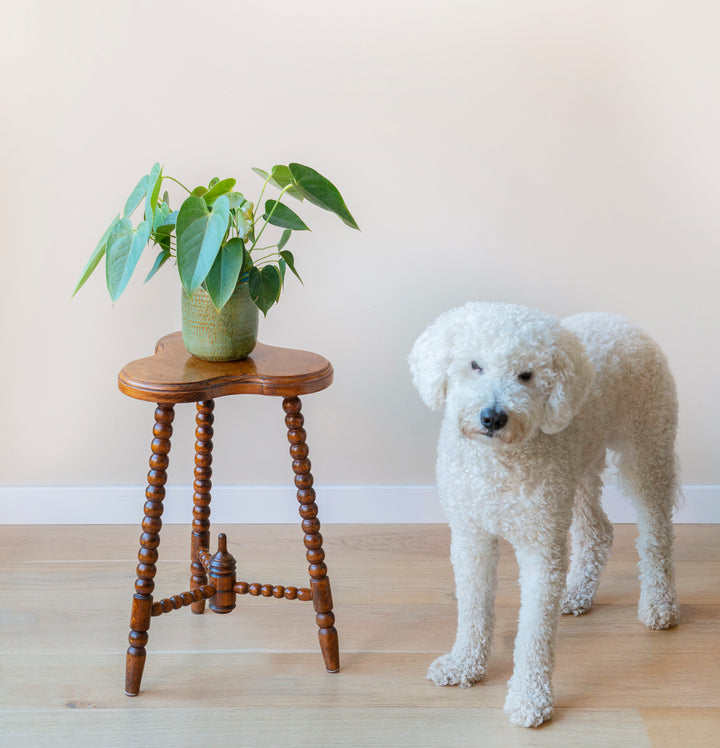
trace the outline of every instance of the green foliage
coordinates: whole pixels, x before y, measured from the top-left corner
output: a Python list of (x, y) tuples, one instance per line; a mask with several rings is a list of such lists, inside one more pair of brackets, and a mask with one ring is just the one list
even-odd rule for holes
[(215, 260), (205, 280), (207, 290), (216, 308), (221, 309), (229, 299), (233, 292), (240, 276), (246, 254), (243, 242), (239, 237), (233, 237), (221, 247)]
[[(287, 267), (300, 280), (293, 254), (285, 248), (294, 231), (310, 230), (303, 219), (281, 201), (287, 194), (335, 214), (348, 226), (359, 229), (337, 188), (328, 180), (310, 167), (295, 164), (274, 166), (270, 172), (253, 168), (264, 182), (255, 205), (238, 192), (233, 191), (237, 180), (213, 178), (207, 186), (202, 185), (190, 190), (172, 177), (163, 175), (162, 167), (157, 162), (148, 174), (142, 177), (129, 196), (122, 210), (110, 224), (98, 243), (82, 273), (73, 295), (83, 286), (104, 257), (107, 287), (113, 302), (118, 299), (126, 287), (146, 246), (151, 243), (159, 249), (147, 283), (169, 259), (175, 259), (182, 286), (190, 296), (201, 285), (205, 287), (218, 311), (226, 304), (238, 282), (248, 280), (250, 295), (264, 315), (277, 302), (282, 291)], [(164, 180), (169, 180), (181, 186), (187, 193), (178, 210), (172, 210), (167, 190), (160, 196)], [(263, 246), (257, 244), (268, 226), (284, 229), (275, 243)], [(255, 212), (256, 204), (260, 204), (268, 186), (280, 191), (276, 199), (266, 199), (261, 218)], [(135, 226), (130, 218), (143, 203), (143, 219)]]
[(265, 206), (265, 212), (262, 218), (272, 225), (296, 231), (303, 230), (309, 230), (303, 221), (289, 208), (280, 202), (273, 200), (267, 200)]
[(279, 269), (274, 265), (266, 265), (260, 269), (255, 266), (251, 267), (249, 271), (249, 290), (251, 296), (260, 310), (266, 315), (268, 310), (277, 300), (281, 291), (282, 281), (281, 275)]
[(176, 227), (177, 239), (177, 262), (182, 285), (190, 297), (206, 278), (218, 254), (228, 227), (230, 211), (228, 198), (224, 195), (219, 196), (209, 208), (203, 197), (191, 195), (182, 205), (178, 214)]
[(106, 278), (108, 290), (113, 301), (117, 300), (127, 285), (150, 235), (150, 225), (147, 219), (143, 221), (134, 229), (129, 218), (122, 218), (114, 226), (108, 238), (106, 250)]
[(313, 204), (336, 214), (345, 223), (352, 228), (359, 229), (353, 217), (347, 207), (341, 195), (335, 186), (319, 173), (309, 167), (294, 163), (291, 163), (288, 168), (293, 180), (294, 187)]

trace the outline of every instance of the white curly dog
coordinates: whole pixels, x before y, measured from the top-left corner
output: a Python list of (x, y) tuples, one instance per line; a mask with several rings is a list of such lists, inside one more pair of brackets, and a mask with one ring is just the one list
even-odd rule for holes
[[(443, 314), (422, 333), (408, 356), (413, 382), (426, 406), (444, 410), (438, 449), (437, 477), (440, 499), (452, 529), (451, 556), (455, 577), (459, 621), (453, 650), (433, 661), (427, 676), (438, 685), (469, 686), (484, 677), (492, 644), (499, 536), (513, 545), (520, 570), (521, 603), (512, 674), (504, 710), (514, 724), (537, 727), (553, 715), (554, 641), (559, 613), (579, 615), (590, 609), (612, 542), (612, 527), (599, 503), (607, 448), (617, 453), (620, 473), (630, 491), (638, 517), (640, 586), (639, 619), (653, 630), (676, 626), (680, 612), (674, 585), (672, 513), (679, 493), (674, 446), (677, 424), (677, 405), (674, 381), (663, 353), (652, 339), (620, 317), (604, 314), (582, 314), (560, 321), (545, 313), (519, 306), (490, 303), (471, 303)], [(568, 530), (572, 554), (568, 568)]]

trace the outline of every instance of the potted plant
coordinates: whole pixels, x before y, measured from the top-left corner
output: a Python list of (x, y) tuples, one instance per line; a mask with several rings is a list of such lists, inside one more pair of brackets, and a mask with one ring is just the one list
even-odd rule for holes
[[(73, 293), (82, 287), (104, 257), (107, 288), (114, 303), (126, 287), (146, 246), (153, 244), (159, 251), (146, 282), (169, 260), (175, 259), (182, 287), (183, 339), (187, 350), (197, 357), (209, 360), (234, 360), (248, 355), (257, 341), (258, 309), (265, 315), (282, 293), (287, 268), (300, 280), (293, 255), (286, 247), (294, 231), (309, 230), (303, 220), (281, 200), (288, 195), (334, 213), (351, 228), (359, 229), (340, 193), (331, 182), (312, 168), (295, 163), (274, 166), (270, 172), (253, 169), (264, 181), (255, 205), (234, 189), (237, 180), (213, 178), (207, 185), (190, 190), (173, 177), (164, 174), (158, 163), (137, 184), (122, 209), (108, 227), (91, 256)], [(173, 210), (163, 184), (167, 179), (178, 185), (187, 193), (178, 209)], [(268, 225), (281, 230), (276, 240), (263, 241)], [(268, 187), (280, 191), (274, 199), (266, 199), (262, 210), (258, 210)], [(142, 219), (134, 225), (132, 218), (142, 206)]]

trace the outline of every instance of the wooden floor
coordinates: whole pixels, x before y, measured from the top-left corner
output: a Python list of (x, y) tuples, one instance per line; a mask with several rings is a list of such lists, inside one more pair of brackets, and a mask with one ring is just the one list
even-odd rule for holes
[[(676, 554), (683, 623), (675, 631), (651, 632), (635, 618), (638, 593), (633, 526), (618, 526), (614, 549), (591, 614), (560, 620), (555, 681), (557, 709), (553, 721), (537, 731), (510, 726), (502, 711), (517, 620), (517, 571), (511, 549), (503, 545), (497, 615), (496, 650), (486, 682), (470, 689), (438, 688), (424, 678), (429, 662), (453, 643), (455, 616), (447, 527), (436, 525), (328, 525), (323, 528), (341, 647), (341, 673), (326, 674), (321, 660), (311, 603), (241, 596), (233, 614), (195, 616), (187, 608), (153, 619), (142, 691), (136, 699), (123, 695), (124, 660), (139, 529), (131, 526), (0, 526), (0, 651), (0, 746), (283, 746), (624, 746), (720, 746), (720, 525), (678, 526)], [(228, 532), (231, 552), (238, 558), (239, 580), (301, 586), (307, 581), (299, 527), (275, 526), (215, 526), (212, 530)], [(163, 530), (156, 594), (162, 598), (188, 588), (188, 528), (168, 525)]]

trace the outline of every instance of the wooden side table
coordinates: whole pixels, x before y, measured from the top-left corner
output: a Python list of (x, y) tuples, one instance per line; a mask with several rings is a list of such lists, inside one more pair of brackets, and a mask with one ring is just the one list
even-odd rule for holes
[[(155, 355), (131, 362), (121, 370), (118, 378), (120, 390), (129, 397), (156, 403), (154, 427), (134, 596), (132, 602), (129, 642), (126, 661), (126, 694), (133, 697), (139, 693), (144, 666), (151, 618), (189, 605), (193, 613), (203, 614), (206, 599), (214, 612), (227, 613), (234, 609), (237, 594), (313, 601), (319, 632), (319, 641), (326, 668), (330, 673), (339, 671), (338, 635), (335, 628), (330, 583), (328, 579), (305, 431), (299, 396), (323, 390), (333, 382), (333, 368), (327, 360), (313, 353), (258, 344), (250, 356), (240, 361), (221, 363), (204, 362), (186, 352), (179, 332), (164, 337), (157, 343)], [(227, 538), (220, 534), (217, 553), (210, 552), (210, 514), (214, 408), (214, 398), (234, 394), (256, 394), (282, 397), (310, 577), (309, 589), (266, 584), (250, 584), (236, 579), (236, 561), (227, 549)], [(191, 553), (191, 573), (188, 591), (160, 600), (153, 599), (160, 535), (175, 404), (196, 402), (196, 435)]]

